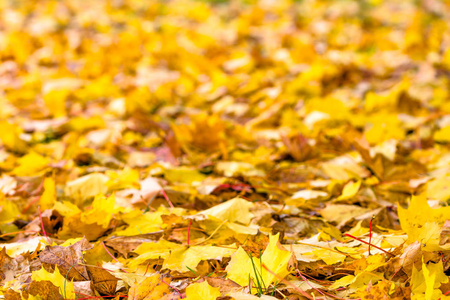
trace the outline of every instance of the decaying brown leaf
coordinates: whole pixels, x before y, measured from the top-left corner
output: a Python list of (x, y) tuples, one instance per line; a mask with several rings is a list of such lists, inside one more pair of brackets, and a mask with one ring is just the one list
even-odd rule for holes
[(87, 240), (84, 238), (72, 245), (66, 247), (60, 246), (48, 246), (40, 253), (39, 258), (42, 263), (50, 267), (58, 266), (59, 270), (60, 270), (62, 275), (67, 277), (69, 280), (80, 281), (89, 280), (89, 276), (84, 263), (83, 256), (83, 252), (91, 248), (91, 246)]
[(116, 291), (117, 283), (118, 279), (106, 270), (98, 266), (86, 266), (87, 272), (92, 283), (92, 288), (100, 294), (103, 295), (114, 295)]

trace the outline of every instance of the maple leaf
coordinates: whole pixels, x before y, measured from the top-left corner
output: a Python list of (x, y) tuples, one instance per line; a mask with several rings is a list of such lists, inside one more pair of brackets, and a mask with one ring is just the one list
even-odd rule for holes
[(40, 206), (41, 204), (42, 209), (47, 209), (52, 208), (56, 201), (56, 190), (55, 183), (53, 179), (49, 177), (50, 178), (45, 178), (43, 186), (44, 188), (44, 192), (39, 200)]
[(398, 214), (402, 228), (408, 235), (408, 242), (411, 243), (417, 241), (421, 242), (423, 245), (423, 249), (433, 251), (441, 249), (439, 244), (440, 238), (440, 227), (446, 220), (450, 218), (450, 207), (443, 207), (435, 209), (432, 209), (427, 202), (426, 198), (423, 194), (422, 196), (413, 196), (408, 209), (405, 209), (400, 206), (398, 208)]
[(145, 280), (138, 284), (133, 285), (130, 289), (129, 294), (129, 298), (133, 300), (155, 300), (160, 299), (164, 296), (170, 293), (169, 290), (170, 279), (165, 278), (161, 278), (159, 274), (155, 273), (149, 277), (145, 278)]
[(118, 278), (112, 275), (111, 273), (99, 266), (87, 266), (86, 268), (90, 279), (92, 283), (92, 288), (102, 295), (111, 295), (115, 294), (117, 285)]
[(18, 176), (27, 176), (34, 175), (39, 172), (43, 171), (48, 165), (51, 161), (47, 158), (35, 152), (31, 152), (18, 159), (19, 166), (14, 169), (13, 173)]
[(130, 263), (130, 266), (136, 266), (148, 260), (161, 258), (164, 259), (163, 268), (174, 270), (181, 272), (188, 272), (196, 269), (201, 260), (208, 260), (215, 259), (219, 260), (225, 257), (229, 257), (236, 250), (211, 246), (191, 246), (189, 247), (166, 241), (162, 239), (155, 243), (143, 243), (133, 251), (140, 254), (137, 258)]
[(232, 257), (227, 269), (227, 277), (242, 286), (249, 284), (249, 276), (254, 281), (260, 278), (264, 287), (268, 287), (272, 282), (282, 280), (289, 272), (288, 267), (288, 263), (291, 257), (292, 253), (284, 249), (278, 242), (279, 234), (270, 236), (268, 245), (262, 254), (260, 259), (251, 257), (240, 247)]
[(253, 215), (248, 211), (253, 205), (249, 202), (241, 198), (234, 198), (216, 206), (209, 209), (205, 210), (200, 213), (201, 214), (209, 216), (212, 216), (224, 221), (225, 220), (232, 222), (238, 222), (247, 225), (250, 221)]
[(420, 299), (429, 300), (446, 299), (450, 297), (444, 296), (439, 288), (441, 284), (449, 282), (449, 278), (444, 274), (443, 269), (442, 261), (440, 261), (436, 264), (431, 263), (429, 264), (422, 263), (422, 270), (420, 271), (413, 267), (412, 278), (411, 276), (412, 294), (412, 299)]
[(37, 294), (41, 296), (47, 296), (49, 292), (48, 287), (49, 284), (44, 282), (50, 282), (52, 286), (56, 286), (59, 290), (59, 294), (63, 296), (65, 300), (66, 299), (75, 299), (75, 292), (74, 287), (72, 282), (67, 280), (59, 271), (57, 265), (53, 273), (48, 272), (43, 268), (37, 271), (32, 272), (31, 279), (37, 282), (41, 283), (29, 288), (33, 290), (29, 292), (35, 295)]
[(89, 276), (86, 269), (84, 265), (83, 255), (83, 251), (87, 250), (91, 247), (86, 239), (83, 238), (82, 240), (78, 241), (72, 245), (66, 247), (62, 246), (48, 246), (40, 253), (39, 257), (41, 262), (46, 264), (53, 265), (61, 270), (62, 274), (68, 278), (80, 281), (81, 280), (88, 280)]
[(234, 249), (229, 249), (220, 247), (210, 246), (192, 246), (192, 247), (180, 249), (175, 251), (171, 252), (168, 258), (164, 262), (163, 267), (172, 270), (176, 270), (182, 272), (187, 272), (193, 269), (195, 270), (198, 264), (203, 260), (209, 260), (213, 259), (220, 260), (224, 257), (228, 257), (232, 255), (235, 251)]
[(109, 180), (109, 177), (103, 174), (99, 173), (94, 173), (81, 177), (69, 182), (67, 182), (65, 190), (66, 194), (67, 194), (78, 202), (85, 200), (87, 198), (95, 196), (98, 194), (104, 194), (107, 192), (107, 188), (106, 184)]
[(17, 206), (14, 202), (8, 201), (3, 193), (0, 193), (0, 223), (7, 223), (11, 222), (20, 215), (20, 213)]
[(16, 125), (10, 123), (6, 121), (1, 121), (0, 124), (0, 139), (4, 145), (14, 151), (21, 153), (25, 153), (27, 149), (27, 145), (25, 141), (20, 138), (20, 134), (22, 130)]
[(190, 300), (201, 299), (210, 300), (214, 300), (221, 296), (221, 294), (218, 288), (215, 288), (209, 285), (207, 281), (205, 281), (201, 283), (195, 283), (189, 286), (186, 290), (186, 299)]

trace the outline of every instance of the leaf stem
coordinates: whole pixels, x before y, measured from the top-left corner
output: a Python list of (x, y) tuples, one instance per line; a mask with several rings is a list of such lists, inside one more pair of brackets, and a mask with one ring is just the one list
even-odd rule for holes
[(334, 298), (339, 299), (344, 299), (335, 295), (328, 293), (324, 291), (322, 291), (316, 288), (311, 285), (306, 277), (302, 274), (300, 270), (297, 269), (298, 274), (299, 274), (304, 281), (305, 282), (314, 290), (321, 294), (322, 296), (326, 297), (326, 295), (327, 295)]
[(161, 280), (163, 283), (167, 285), (171, 288), (177, 292), (180, 297), (180, 299), (183, 299), (184, 298), (180, 291), (176, 288), (171, 286), (171, 285), (163, 280)]
[(171, 208), (174, 208), (174, 206), (167, 195), (164, 189), (161, 189), (161, 194), (162, 192), (163, 196), (168, 203)]
[(369, 243), (353, 236), (349, 234), (345, 233), (347, 234), (344, 234), (344, 235), (354, 239), (360, 242), (364, 243), (368, 245), (370, 245), (375, 248), (393, 257), (395, 256), (395, 255), (375, 245)]
[(51, 244), (51, 241), (46, 232), (44, 226), (41, 212), (40, 207), (39, 205), (38, 207), (38, 211), (41, 225), (42, 231), (44, 235), (47, 240), (48, 244), (52, 245)]
[[(121, 264), (110, 252), (107, 248), (103, 241), (101, 243), (106, 252), (108, 253), (110, 257), (114, 259), (117, 263)], [(126, 270), (122, 269), (121, 269), (123, 272), (128, 273)]]
[(305, 297), (312, 300), (313, 299), (315, 299), (312, 296), (307, 293), (290, 282), (286, 280), (277, 274), (272, 271), (264, 264), (263, 263), (262, 267), (282, 282), (289, 286), (290, 286), (295, 290), (301, 294)]

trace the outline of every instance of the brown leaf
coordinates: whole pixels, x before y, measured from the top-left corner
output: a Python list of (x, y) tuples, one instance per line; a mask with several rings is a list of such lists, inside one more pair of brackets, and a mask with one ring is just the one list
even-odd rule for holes
[(117, 283), (118, 279), (112, 275), (106, 270), (100, 267), (92, 266), (87, 266), (87, 271), (91, 280), (93, 284), (93, 289), (99, 293), (103, 295), (114, 295), (116, 291)]
[(396, 271), (403, 269), (403, 270), (406, 274), (411, 275), (412, 273), (413, 266), (416, 265), (416, 268), (420, 268), (422, 263), (421, 256), (422, 258), (421, 243), (417, 241), (409, 245), (404, 249), (403, 253), (395, 264), (396, 268)]
[(5, 246), (3, 247), (0, 252), (0, 283), (7, 278), (5, 272), (10, 270), (10, 268), (9, 264), (11, 263), (12, 259), (12, 258), (7, 255)]
[(251, 253), (254, 255), (259, 257), (262, 253), (269, 243), (269, 238), (265, 235), (261, 233), (256, 234), (258, 235), (250, 235), (242, 246), (246, 252)]
[(39, 296), (39, 299), (48, 300), (64, 299), (63, 298), (59, 292), (59, 288), (54, 285), (49, 281), (32, 281), (28, 289), (29, 294), (33, 295), (34, 296)]
[(41, 215), (35, 218), (23, 228), (26, 231), (41, 231), (42, 229), (41, 220), (47, 235), (53, 235), (62, 227), (63, 223), (63, 216), (59, 214), (56, 210), (46, 209), (48, 210), (43, 211)]
[(84, 265), (83, 251), (90, 249), (92, 247), (84, 237), (83, 239), (72, 245), (67, 247), (57, 246), (48, 246), (43, 250), (39, 256), (42, 263), (52, 265), (57, 265), (60, 271), (63, 276), (68, 276), (69, 280), (73, 279), (75, 281), (85, 281), (89, 279), (88, 274)]
[(302, 134), (298, 134), (293, 136), (282, 135), (282, 140), (287, 149), (288, 154), (296, 161), (301, 162), (313, 158), (315, 154), (314, 148), (308, 143), (308, 139), (301, 135)]
[(7, 300), (22, 300), (21, 294), (11, 289), (9, 289), (4, 292), (4, 299)]

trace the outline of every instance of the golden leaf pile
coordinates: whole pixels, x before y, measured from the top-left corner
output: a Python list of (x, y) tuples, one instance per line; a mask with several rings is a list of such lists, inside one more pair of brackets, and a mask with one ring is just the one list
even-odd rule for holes
[(450, 300), (450, 3), (445, 0), (334, 0), (251, 0), (247, 1), (163, 0), (20, 1), (4, 0), (0, 4), (0, 296), (5, 299), (130, 299), (134, 300), (217, 299), (409, 299)]

